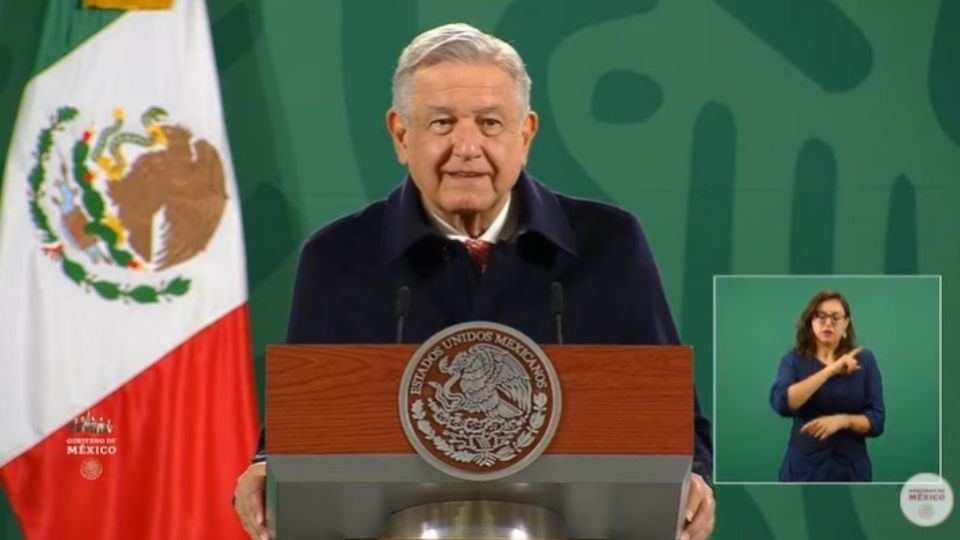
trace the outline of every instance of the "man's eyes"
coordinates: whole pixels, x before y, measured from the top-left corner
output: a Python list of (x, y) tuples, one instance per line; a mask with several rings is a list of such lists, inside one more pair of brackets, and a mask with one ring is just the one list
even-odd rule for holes
[[(503, 128), (503, 121), (495, 117), (481, 117), (476, 122), (479, 128), (485, 133), (491, 133), (499, 131)], [(431, 119), (428, 124), (431, 130), (442, 133), (449, 132), (457, 121), (455, 118), (447, 117)]]
[(430, 121), (428, 124), (430, 131), (436, 134), (446, 134), (450, 132), (454, 123), (454, 118), (438, 118)]
[(436, 129), (444, 129), (448, 128), (453, 125), (454, 122), (452, 118), (437, 118), (439, 119), (434, 119), (429, 122), (429, 127)]

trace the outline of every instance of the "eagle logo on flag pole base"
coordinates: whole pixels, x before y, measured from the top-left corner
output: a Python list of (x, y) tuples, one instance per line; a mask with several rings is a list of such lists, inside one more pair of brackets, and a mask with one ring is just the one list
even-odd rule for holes
[(76, 107), (61, 107), (38, 136), (34, 157), (36, 161), (28, 176), (30, 216), (43, 241), (41, 248), (71, 281), (105, 299), (152, 303), (185, 295), (190, 289), (191, 279), (179, 274), (169, 280), (151, 279), (151, 275), (187, 261), (205, 249), (218, 226), (227, 203), (226, 180), (221, 160), (213, 144), (197, 138), (185, 127), (166, 123), (167, 113), (160, 107), (151, 107), (140, 116), (140, 127), (127, 128), (124, 110), (114, 109), (113, 123), (98, 133), (92, 124), (73, 143), (55, 140), (79, 116)]
[(514, 474), (534, 462), (550, 443), (560, 419), (561, 407), (560, 385), (552, 364), (540, 348), (524, 334), (507, 326), (488, 322), (470, 322), (449, 327), (426, 340), (407, 364), (399, 391), (399, 414), (407, 439), (421, 457), (444, 473), (462, 479), (483, 481), (499, 479)]

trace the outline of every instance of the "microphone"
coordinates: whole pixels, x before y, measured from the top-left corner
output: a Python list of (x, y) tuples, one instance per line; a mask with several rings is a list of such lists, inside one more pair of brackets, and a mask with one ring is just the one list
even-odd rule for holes
[(395, 305), (396, 331), (396, 344), (402, 344), (403, 329), (406, 316), (409, 309), (410, 299), (410, 290), (408, 286), (404, 285), (397, 290)]
[(562, 324), (564, 305), (563, 287), (559, 281), (553, 281), (550, 286), (551, 294), (550, 304), (551, 308), (551, 314), (555, 322), (556, 344), (563, 345)]

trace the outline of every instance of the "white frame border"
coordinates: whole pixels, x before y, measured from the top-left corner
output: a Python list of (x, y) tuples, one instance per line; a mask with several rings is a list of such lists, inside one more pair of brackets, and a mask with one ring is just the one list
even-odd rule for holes
[(937, 476), (943, 477), (943, 379), (942, 373), (943, 359), (943, 321), (942, 274), (912, 274), (906, 275), (860, 274), (716, 274), (713, 276), (712, 299), (712, 386), (713, 394), (711, 432), (713, 447), (713, 484), (718, 486), (729, 485), (752, 486), (809, 486), (813, 485), (828, 486), (904, 486), (909, 479), (899, 482), (752, 482), (722, 481), (717, 479), (717, 420), (718, 416), (717, 399), (717, 339), (716, 335), (717, 285), (718, 279), (752, 279), (756, 278), (771, 279), (781, 278), (800, 279), (822, 279), (826, 278), (849, 279), (915, 279), (919, 278), (936, 279), (938, 287), (938, 464)]

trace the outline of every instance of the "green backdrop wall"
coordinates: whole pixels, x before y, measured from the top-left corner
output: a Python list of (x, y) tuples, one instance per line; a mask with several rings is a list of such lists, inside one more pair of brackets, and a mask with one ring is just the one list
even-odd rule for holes
[(715, 479), (719, 482), (776, 482), (793, 419), (779, 417), (769, 405), (770, 388), (782, 357), (794, 344), (796, 323), (810, 298), (823, 288), (841, 291), (850, 303), (853, 324), (859, 345), (873, 352), (881, 372), (886, 413), (886, 431), (881, 437), (867, 439), (875, 482), (904, 482), (919, 471), (940, 472), (940, 404), (939, 371), (940, 367), (939, 280), (934, 277), (860, 278), (770, 277), (725, 277), (716, 279), (715, 296)]
[[(960, 2), (949, 0), (715, 0), (610, 0), (377, 1), (209, 0), (209, 5), (230, 138), (243, 204), (256, 367), (261, 374), (264, 344), (283, 340), (298, 246), (312, 230), (387, 193), (401, 176), (383, 127), (392, 68), (399, 50), (415, 33), (445, 21), (466, 21), (511, 40), (526, 59), (534, 83), (533, 105), (543, 119), (529, 169), (562, 192), (614, 202), (636, 213), (647, 230), (681, 334), (696, 349), (696, 382), (701, 400), (712, 414), (711, 277), (716, 274), (847, 273), (943, 274), (943, 327), (956, 328), (960, 314), (958, 231), (960, 227)], [(960, 519), (955, 515), (936, 529), (918, 529), (899, 515), (897, 486), (837, 487), (717, 486), (719, 517), (715, 539), (960, 538)], [(20, 93), (33, 68), (41, 9), (49, 0), (0, 0), (0, 149), (6, 149)], [(944, 475), (960, 487), (958, 410), (958, 336), (944, 333)], [(0, 502), (0, 535), (20, 538), (6, 503)]]

